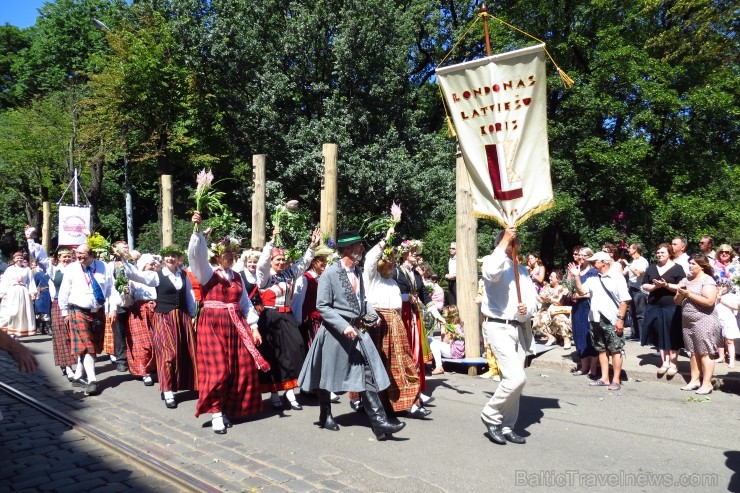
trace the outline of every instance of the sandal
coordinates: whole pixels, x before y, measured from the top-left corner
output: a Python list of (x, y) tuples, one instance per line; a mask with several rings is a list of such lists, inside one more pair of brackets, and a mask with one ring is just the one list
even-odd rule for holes
[(607, 390), (612, 391), (617, 391), (621, 390), (621, 384), (616, 383), (612, 383), (612, 384), (608, 386)]
[(599, 379), (593, 381), (588, 384), (590, 386), (602, 387), (603, 386), (609, 386), (609, 383), (603, 381)]
[(660, 375), (664, 375), (669, 370), (669, 366), (662, 366), (657, 370), (657, 374)]
[(675, 376), (678, 372), (677, 366), (675, 365), (671, 365), (668, 369), (666, 373), (667, 376)]
[(433, 375), (437, 375), (444, 374), (445, 372), (445, 370), (441, 367), (436, 367), (438, 368), (433, 369), (431, 373)]

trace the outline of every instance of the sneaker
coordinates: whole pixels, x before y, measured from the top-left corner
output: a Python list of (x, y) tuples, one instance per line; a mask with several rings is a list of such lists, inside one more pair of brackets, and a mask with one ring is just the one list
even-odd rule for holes
[(88, 383), (85, 393), (86, 395), (90, 396), (99, 394), (99, 390), (96, 381), (92, 381)]

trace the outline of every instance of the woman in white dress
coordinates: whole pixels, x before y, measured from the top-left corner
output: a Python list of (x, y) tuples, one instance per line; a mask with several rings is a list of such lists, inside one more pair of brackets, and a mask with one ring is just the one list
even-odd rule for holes
[(18, 251), (13, 254), (13, 264), (8, 267), (0, 280), (0, 328), (12, 336), (19, 337), (34, 335), (36, 331), (32, 298), (37, 292), (31, 269), (23, 266), (24, 262), (24, 252)]

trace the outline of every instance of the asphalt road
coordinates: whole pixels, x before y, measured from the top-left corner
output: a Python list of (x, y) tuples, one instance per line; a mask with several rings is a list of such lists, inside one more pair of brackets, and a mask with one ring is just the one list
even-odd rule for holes
[[(229, 457), (212, 455), (219, 445), (238, 446), (251, 461), (273, 464), (280, 471), (297, 471), (294, 475), (323, 480), (324, 490), (387, 492), (534, 491), (680, 491), (740, 491), (740, 395), (715, 392), (704, 399), (661, 382), (627, 382), (618, 393), (587, 386), (588, 379), (557, 370), (529, 368), (517, 431), (527, 438), (527, 445), (496, 445), (489, 441), (479, 417), (481, 409), (496, 387), (496, 382), (449, 372), (426, 380), (434, 400), (429, 407), (433, 412), (429, 420), (407, 420), (407, 426), (394, 441), (376, 442), (365, 416), (350, 410), (346, 396), (332, 408), (342, 430), (333, 433), (314, 426), (318, 416), (318, 402), (303, 396), (304, 411), (265, 412), (244, 423), (238, 423), (223, 436), (210, 432), (207, 416), (193, 417), (195, 394), (183, 394), (178, 409), (166, 410), (156, 387), (147, 387), (127, 374), (117, 373), (111, 364), (98, 362), (102, 395), (87, 398), (73, 393), (51, 361), (51, 342), (38, 339), (28, 344), (43, 362), (41, 371), (31, 378), (66, 396), (76, 396), (75, 412), (81, 418), (117, 420), (121, 439), (132, 437), (145, 440), (152, 429), (151, 443), (167, 449), (167, 461), (188, 470), (195, 466), (224, 468)], [(271, 479), (258, 483), (257, 491), (298, 491), (302, 490), (268, 470)], [(167, 424), (169, 432), (159, 431), (152, 423)], [(116, 407), (126, 408), (127, 413), (116, 413)]]

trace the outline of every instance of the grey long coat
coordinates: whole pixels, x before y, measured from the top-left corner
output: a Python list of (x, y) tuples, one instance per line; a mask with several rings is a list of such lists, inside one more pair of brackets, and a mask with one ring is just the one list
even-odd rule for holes
[(366, 302), (364, 285), (361, 273), (357, 267), (355, 272), (360, 282), (359, 299), (355, 295), (346, 272), (338, 261), (325, 270), (319, 279), (317, 297), (317, 309), (323, 320), (306, 358), (299, 377), (300, 388), (305, 391), (313, 391), (320, 389), (336, 392), (354, 391), (359, 392), (365, 391), (365, 373), (363, 349), (379, 390), (383, 390), (390, 386), (390, 382), (381, 359), (369, 335), (361, 332), (359, 339), (351, 340), (342, 334), (348, 325), (363, 317), (367, 320), (377, 320), (376, 311)]

